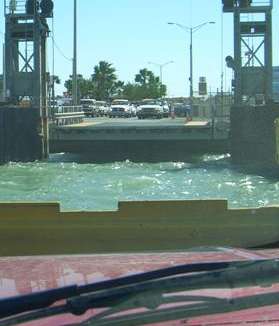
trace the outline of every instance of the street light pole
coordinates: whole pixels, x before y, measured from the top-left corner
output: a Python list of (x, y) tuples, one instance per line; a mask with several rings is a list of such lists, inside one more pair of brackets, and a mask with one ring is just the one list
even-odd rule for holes
[(2, 100), (5, 101), (6, 101), (7, 94), (6, 89), (6, 65), (5, 61), (6, 63), (5, 52), (6, 52), (5, 49), (5, 43), (3, 43), (3, 58), (2, 56), (3, 62), (3, 77), (2, 94)]
[(78, 90), (77, 83), (77, 7), (76, 0), (74, 0), (74, 30), (73, 49), (73, 69), (72, 88), (72, 96), (73, 104), (75, 107), (78, 103), (78, 94), (77, 88)]
[(160, 81), (162, 85), (163, 83), (163, 68), (168, 65), (174, 63), (174, 61), (168, 61), (168, 62), (161, 64), (153, 62), (148, 62), (148, 64), (151, 64), (156, 66), (159, 67), (160, 71)]
[(206, 22), (201, 24), (194, 27), (191, 27), (185, 26), (181, 24), (172, 22), (168, 22), (169, 25), (174, 25), (184, 30), (185, 31), (190, 33), (190, 76), (189, 80), (190, 84), (190, 100), (191, 110), (193, 106), (194, 89), (193, 88), (193, 34), (204, 26), (208, 24), (215, 24), (215, 22), (211, 21), (210, 22)]
[(190, 100), (191, 110), (193, 107), (193, 97), (194, 93), (193, 88), (193, 29), (191, 26), (190, 31)]

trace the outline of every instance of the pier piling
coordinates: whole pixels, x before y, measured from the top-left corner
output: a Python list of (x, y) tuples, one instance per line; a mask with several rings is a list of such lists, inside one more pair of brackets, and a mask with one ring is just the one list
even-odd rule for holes
[(43, 146), (42, 137), (40, 134), (38, 111), (39, 109), (33, 108), (0, 107), (0, 165), (12, 161), (16, 162), (19, 161), (23, 162), (39, 160), (43, 158)]

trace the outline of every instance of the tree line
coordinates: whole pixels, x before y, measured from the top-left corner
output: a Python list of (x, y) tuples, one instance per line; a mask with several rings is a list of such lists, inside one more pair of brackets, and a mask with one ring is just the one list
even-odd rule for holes
[[(125, 82), (119, 80), (116, 74), (116, 70), (111, 63), (105, 61), (101, 61), (93, 68), (93, 73), (90, 78), (84, 78), (83, 75), (78, 75), (77, 81), (78, 87), (78, 98), (84, 98), (89, 97), (98, 100), (105, 100), (107, 101), (112, 99), (121, 97), (133, 101), (137, 101), (146, 98), (160, 98), (165, 96), (167, 92), (167, 87), (160, 82), (160, 78), (154, 75), (153, 72), (145, 68), (140, 70), (138, 74), (136, 74), (133, 82), (123, 83)], [(63, 84), (67, 90), (68, 94), (72, 94), (72, 76)]]

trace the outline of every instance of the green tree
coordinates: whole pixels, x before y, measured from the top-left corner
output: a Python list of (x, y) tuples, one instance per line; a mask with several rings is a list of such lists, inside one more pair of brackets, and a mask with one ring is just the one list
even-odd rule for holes
[(115, 84), (114, 92), (113, 97), (121, 97), (123, 96), (124, 86), (125, 88), (125, 83), (122, 81), (117, 81)]
[(149, 71), (148, 69), (144, 68), (145, 69), (141, 69), (138, 74), (136, 74), (135, 78), (135, 82), (138, 83), (143, 87), (148, 87), (148, 85), (151, 81), (153, 82), (155, 77), (153, 73), (154, 72)]
[(124, 86), (123, 93), (123, 97), (131, 101), (135, 101), (143, 99), (145, 97), (143, 89), (140, 85), (133, 83), (128, 83)]
[(118, 81), (115, 68), (109, 63), (105, 61), (100, 61), (99, 64), (94, 67), (94, 71), (92, 75), (92, 79), (95, 98), (99, 100), (108, 100), (122, 92), (123, 84)]
[(166, 86), (161, 84), (160, 79), (160, 78), (154, 75), (153, 72), (145, 68), (146, 69), (141, 69), (137, 75), (135, 77), (135, 82), (141, 86), (143, 93), (144, 97), (153, 98), (160, 98), (166, 95), (166, 90), (167, 92)]
[[(82, 74), (78, 74), (77, 77), (78, 93), (78, 97), (81, 98), (92, 96), (94, 92), (93, 87), (92, 81), (89, 79), (85, 79)], [(72, 74), (69, 79), (66, 81), (65, 81), (64, 85), (70, 95), (72, 94), (72, 84), (73, 86), (72, 78)]]
[(127, 83), (124, 87), (123, 94), (127, 99), (132, 100), (141, 100), (145, 98), (160, 98), (166, 95), (167, 91), (166, 85), (161, 84), (159, 77), (155, 76), (151, 70), (145, 69), (141, 69), (138, 74), (136, 74), (134, 83)]

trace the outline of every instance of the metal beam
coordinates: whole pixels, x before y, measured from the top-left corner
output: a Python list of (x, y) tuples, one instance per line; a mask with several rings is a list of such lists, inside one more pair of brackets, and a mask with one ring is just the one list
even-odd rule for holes
[[(234, 63), (235, 85), (235, 104), (242, 104), (244, 98), (255, 98), (259, 94), (263, 94), (266, 104), (272, 97), (272, 26), (272, 1), (270, 5), (260, 6), (254, 4), (245, 8), (236, 5), (229, 11), (234, 13)], [(249, 40), (254, 40), (255, 37), (262, 39), (255, 51), (249, 44)], [(244, 56), (242, 44), (249, 50), (250, 57), (246, 62), (243, 60)], [(251, 86), (254, 82), (255, 74), (259, 74), (260, 72), (259, 80), (263, 80), (263, 82), (258, 83), (255, 89)], [(257, 13), (261, 13), (265, 17), (263, 21), (258, 21)], [(248, 21), (243, 20), (243, 14), (251, 14)], [(248, 66), (254, 58), (257, 65)], [(259, 50), (264, 47), (263, 55), (259, 54)], [(263, 68), (262, 72), (258, 70), (258, 63)]]

